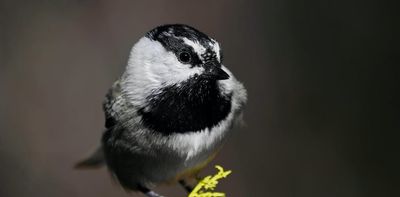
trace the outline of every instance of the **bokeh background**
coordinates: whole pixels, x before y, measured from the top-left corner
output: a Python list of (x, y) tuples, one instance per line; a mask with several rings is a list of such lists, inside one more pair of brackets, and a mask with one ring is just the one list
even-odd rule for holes
[[(399, 120), (398, 73), (391, 69), (400, 65), (395, 62), (399, 57), (397, 9), (385, 1), (308, 1), (286, 0), (234, 1), (222, 0), (194, 1), (74, 0), (44, 1), (0, 0), (0, 196), (4, 197), (141, 196), (137, 194), (127, 194), (111, 179), (107, 170), (77, 171), (72, 168), (73, 164), (86, 155), (98, 145), (103, 129), (103, 116), (101, 104), (106, 91), (124, 70), (130, 48), (145, 32), (158, 25), (168, 23), (185, 23), (204, 31), (221, 42), (225, 56), (225, 63), (247, 87), (250, 96), (245, 115), (247, 126), (237, 129), (213, 164), (220, 164), (234, 172), (229, 178), (222, 181), (218, 188), (232, 197), (255, 197), (400, 196), (399, 149)], [(177, 186), (156, 188), (159, 192), (167, 196), (184, 196), (183, 190)], [(204, 174), (215, 173), (211, 165)]]

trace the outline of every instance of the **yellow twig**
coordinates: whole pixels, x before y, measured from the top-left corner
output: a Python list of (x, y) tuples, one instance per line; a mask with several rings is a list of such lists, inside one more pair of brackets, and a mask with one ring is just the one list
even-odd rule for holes
[(218, 169), (218, 173), (213, 176), (208, 176), (203, 179), (200, 181), (189, 195), (188, 197), (226, 197), (225, 193), (217, 192), (213, 192), (218, 184), (218, 180), (222, 178), (226, 178), (232, 171), (224, 171), (223, 167), (216, 165), (218, 166), (214, 166)]

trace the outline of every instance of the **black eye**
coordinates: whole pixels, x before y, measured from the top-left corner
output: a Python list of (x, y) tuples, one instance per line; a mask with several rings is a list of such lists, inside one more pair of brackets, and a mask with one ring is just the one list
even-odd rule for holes
[(189, 63), (191, 60), (191, 55), (187, 52), (181, 52), (179, 55), (179, 60), (183, 63)]

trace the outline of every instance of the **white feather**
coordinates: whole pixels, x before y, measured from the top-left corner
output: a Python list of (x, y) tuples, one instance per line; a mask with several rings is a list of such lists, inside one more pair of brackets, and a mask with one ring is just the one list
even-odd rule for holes
[(146, 37), (142, 37), (132, 48), (126, 70), (122, 78), (122, 88), (131, 100), (134, 105), (138, 106), (142, 106), (146, 101), (147, 96), (165, 86), (178, 84), (196, 74), (201, 74), (205, 69), (201, 67), (190, 67), (189, 65), (183, 64), (178, 60), (174, 53), (166, 50), (158, 41), (154, 41)]

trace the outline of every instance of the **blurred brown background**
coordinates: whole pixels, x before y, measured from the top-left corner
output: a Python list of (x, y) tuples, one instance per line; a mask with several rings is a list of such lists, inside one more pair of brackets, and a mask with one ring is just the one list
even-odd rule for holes
[[(221, 42), (225, 53), (225, 63), (246, 86), (250, 95), (246, 113), (247, 127), (238, 129), (213, 164), (220, 164), (234, 172), (229, 178), (222, 181), (218, 189), (226, 192), (231, 197), (291, 197), (338, 196), (342, 197), (367, 196), (400, 196), (399, 138), (394, 134), (400, 132), (398, 97), (398, 73), (391, 70), (399, 56), (397, 11), (394, 6), (384, 2), (267, 0), (253, 1), (240, 0), (178, 1), (116, 1), (98, 0), (22, 1), (0, 0), (0, 197), (65, 197), (75, 196), (90, 197), (129, 196), (113, 182), (105, 169), (90, 171), (77, 171), (72, 169), (73, 164), (98, 145), (103, 128), (102, 100), (107, 90), (123, 71), (130, 48), (145, 32), (158, 25), (168, 23), (185, 23), (204, 31)], [(167, 196), (185, 196), (180, 187), (158, 187), (157, 191)], [(213, 173), (214, 169), (210, 165), (205, 174)]]

